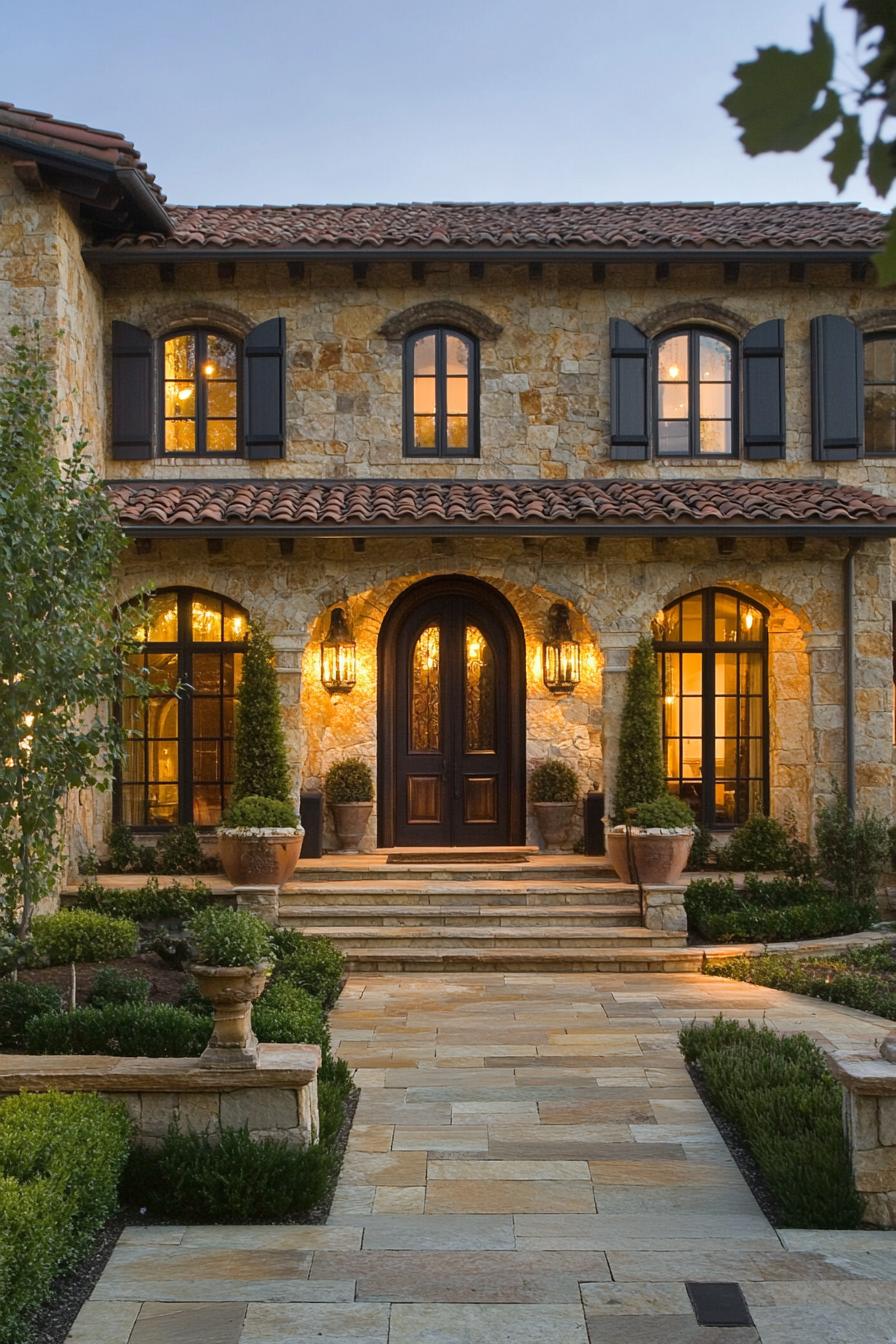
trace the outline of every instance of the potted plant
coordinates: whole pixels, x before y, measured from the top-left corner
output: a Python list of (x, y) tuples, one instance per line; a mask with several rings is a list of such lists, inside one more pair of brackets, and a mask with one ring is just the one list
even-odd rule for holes
[(562, 760), (548, 760), (535, 768), (530, 777), (529, 788), (530, 796), (546, 850), (555, 851), (561, 849), (568, 835), (579, 795), (579, 782), (575, 771)]
[(342, 853), (358, 853), (372, 811), (373, 793), (373, 783), (370, 769), (359, 757), (352, 756), (335, 763), (328, 771), (325, 778), (325, 794), (333, 816), (334, 824)]
[(687, 805), (667, 792), (659, 719), (659, 685), (653, 640), (645, 634), (634, 648), (627, 676), (621, 724), (612, 827), (606, 832), (607, 857), (621, 881), (664, 885), (677, 880), (686, 865), (694, 835), (694, 816)]
[(250, 624), (242, 677), (237, 695), (233, 799), (218, 828), (219, 853), (226, 876), (235, 885), (280, 885), (292, 875), (299, 857), (304, 832), (292, 801), (282, 722), (282, 712), (272, 646), (263, 626), (257, 621)]
[(304, 832), (292, 803), (268, 797), (251, 795), (239, 799), (228, 808), (218, 829), (220, 859), (226, 876), (234, 886), (280, 886), (293, 875), (300, 855)]
[(256, 916), (244, 911), (211, 907), (198, 914), (188, 926), (197, 961), (190, 967), (202, 995), (212, 1003), (214, 1011), (214, 1027), (209, 1043), (201, 1057), (202, 1067), (252, 1068), (257, 1065), (258, 1042), (251, 1025), (252, 1004), (261, 994), (271, 970), (271, 938), (267, 926)]

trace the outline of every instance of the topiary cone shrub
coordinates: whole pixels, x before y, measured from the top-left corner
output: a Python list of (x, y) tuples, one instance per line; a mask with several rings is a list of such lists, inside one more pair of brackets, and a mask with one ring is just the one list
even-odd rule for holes
[(250, 625), (241, 681), (237, 695), (235, 738), (235, 776), (232, 796), (234, 800), (250, 796), (290, 801), (291, 794), (282, 721), (282, 710), (272, 645), (262, 622), (254, 621)]

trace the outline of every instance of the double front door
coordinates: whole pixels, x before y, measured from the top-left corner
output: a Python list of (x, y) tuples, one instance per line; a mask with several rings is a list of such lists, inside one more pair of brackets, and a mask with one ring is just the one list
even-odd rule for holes
[(511, 701), (513, 693), (507, 629), (492, 609), (466, 592), (438, 592), (413, 607), (396, 632), (392, 666), (394, 678), (394, 770), (393, 781), (394, 843), (399, 846), (489, 846), (510, 844), (512, 799)]

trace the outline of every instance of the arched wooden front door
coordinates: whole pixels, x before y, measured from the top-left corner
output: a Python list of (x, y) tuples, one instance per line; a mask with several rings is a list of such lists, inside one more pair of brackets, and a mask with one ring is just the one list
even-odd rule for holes
[(521, 843), (524, 832), (524, 642), (518, 620), (506, 600), (486, 584), (460, 577), (421, 581), (396, 601), (384, 622), (379, 645), (379, 755), (380, 843), (389, 846), (498, 846)]

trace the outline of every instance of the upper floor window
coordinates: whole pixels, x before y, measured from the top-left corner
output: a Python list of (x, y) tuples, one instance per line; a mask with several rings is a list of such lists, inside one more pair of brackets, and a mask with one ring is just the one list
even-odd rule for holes
[(735, 350), (734, 343), (718, 333), (694, 328), (662, 335), (655, 343), (656, 415), (656, 452), (661, 457), (732, 456), (736, 441), (734, 408), (736, 403)]
[(864, 425), (866, 454), (896, 454), (896, 332), (866, 335), (864, 346)]
[(238, 420), (239, 392), (239, 353), (236, 340), (206, 328), (175, 333), (165, 339), (163, 353), (163, 427), (162, 446), (164, 455), (234, 455), (240, 451)]
[(404, 451), (406, 456), (427, 457), (451, 457), (478, 455), (478, 348), (475, 339), (460, 331), (439, 327), (413, 332), (406, 338), (404, 368)]

